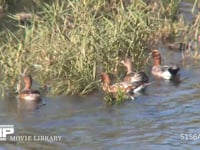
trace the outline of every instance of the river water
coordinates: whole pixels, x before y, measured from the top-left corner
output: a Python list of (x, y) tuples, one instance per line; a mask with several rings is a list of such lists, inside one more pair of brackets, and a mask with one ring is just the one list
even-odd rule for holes
[[(139, 95), (134, 101), (128, 101), (120, 105), (106, 106), (103, 100), (103, 94), (99, 92), (89, 96), (77, 97), (60, 96), (50, 97), (44, 97), (43, 104), (39, 104), (19, 102), (14, 95), (7, 96), (0, 101), (0, 125), (14, 125), (15, 136), (32, 136), (29, 141), (12, 141), (0, 142), (0, 150), (9, 149), (9, 150), (16, 149), (20, 150), (29, 149), (52, 149), (88, 150), (131, 150), (136, 149), (145, 150), (149, 149), (156, 150), (168, 150), (199, 149), (200, 145), (200, 67), (199, 62), (191, 59), (187, 59), (183, 60), (180, 52), (170, 51), (163, 45), (157, 48), (162, 51), (163, 62), (167, 64), (174, 63), (179, 65), (181, 69), (179, 74), (181, 80), (169, 81), (153, 78), (149, 72), (151, 84), (143, 95)], [(33, 136), (61, 136), (61, 140), (57, 141), (48, 141), (34, 140)], [(187, 3), (187, 8), (190, 3)]]

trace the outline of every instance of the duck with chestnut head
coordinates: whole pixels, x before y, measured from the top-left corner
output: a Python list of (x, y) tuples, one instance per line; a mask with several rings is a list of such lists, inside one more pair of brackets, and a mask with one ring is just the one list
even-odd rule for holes
[(147, 84), (145, 83), (133, 84), (129, 82), (121, 82), (115, 83), (111, 85), (111, 82), (110, 77), (108, 73), (102, 73), (101, 76), (101, 81), (103, 82), (103, 86), (102, 88), (104, 92), (112, 93), (114, 94), (118, 92), (119, 90), (129, 95), (131, 95), (141, 91), (142, 90), (149, 84), (147, 82)]
[(181, 69), (176, 65), (162, 65), (161, 62), (161, 55), (159, 51), (158, 50), (154, 50), (150, 53), (153, 59), (153, 64), (152, 71), (151, 71), (153, 75), (161, 78), (169, 80), (173, 78), (172, 77), (176, 76), (178, 72)]
[[(35, 101), (41, 101), (42, 98), (41, 97), (40, 92), (36, 90), (32, 90), (31, 88), (32, 84), (32, 79), (31, 75), (25, 75), (24, 74), (23, 79), (25, 85), (23, 90), (21, 91), (20, 92), (20, 88), (19, 86), (18, 89), (18, 97), (20, 100)], [(18, 85), (20, 86), (20, 84)]]
[(148, 77), (145, 72), (141, 71), (137, 72), (134, 72), (132, 69), (132, 62), (130, 57), (126, 57), (124, 61), (123, 59), (121, 62), (124, 66), (125, 68), (126, 66), (127, 72), (125, 78), (124, 76), (124, 80), (125, 82), (136, 83), (148, 83)]

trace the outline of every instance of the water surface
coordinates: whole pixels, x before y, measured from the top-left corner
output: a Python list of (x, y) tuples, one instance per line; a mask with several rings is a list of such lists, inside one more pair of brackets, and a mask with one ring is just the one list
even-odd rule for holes
[(179, 52), (168, 51), (161, 47), (164, 63), (172, 63), (176, 62), (181, 68), (180, 75), (180, 81), (176, 82), (168, 81), (155, 78), (150, 75), (150, 79), (152, 83), (148, 88), (145, 94), (138, 96), (135, 101), (128, 101), (121, 105), (107, 106), (103, 101), (103, 94), (100, 92), (96, 93), (91, 96), (77, 97), (57, 96), (59, 97), (44, 97), (44, 101), (45, 105), (36, 105), (22, 102), (18, 102), (15, 96), (11, 96), (5, 99), (0, 101), (0, 124), (15, 124), (15, 135), (57, 135), (62, 136), (62, 140), (58, 142), (35, 142), (31, 141), (27, 142), (5, 142), (1, 143), (0, 149), (10, 148), (27, 149), (35, 148), (50, 149), (66, 149), (79, 150), (108, 149), (119, 150), (123, 149), (130, 150), (137, 147), (137, 149), (189, 149), (196, 149), (199, 147), (200, 139), (192, 140), (184, 140), (189, 133), (194, 134), (200, 134), (200, 85), (200, 68), (198, 63), (190, 60), (182, 60)]

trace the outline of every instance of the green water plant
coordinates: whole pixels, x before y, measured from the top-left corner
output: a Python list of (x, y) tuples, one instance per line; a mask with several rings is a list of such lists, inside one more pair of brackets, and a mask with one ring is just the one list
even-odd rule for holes
[(132, 98), (120, 89), (117, 89), (119, 90), (115, 93), (108, 93), (110, 92), (105, 93), (104, 100), (106, 103), (107, 104), (112, 105), (116, 104), (120, 104), (124, 102), (129, 99), (130, 99)]
[(11, 20), (11, 23), (16, 24), (16, 32), (6, 29), (0, 33), (0, 53), (1, 81), (5, 86), (10, 88), (15, 87), (20, 73), (26, 67), (30, 68), (32, 76), (41, 85), (47, 85), (51, 86), (51, 94), (83, 95), (95, 91), (98, 87), (99, 74), (103, 71), (111, 72), (120, 77), (122, 72), (119, 63), (124, 56), (129, 55), (132, 57), (135, 70), (139, 70), (145, 67), (146, 63), (145, 61), (149, 37), (158, 31), (162, 22), (159, 18), (149, 11), (149, 7), (143, 0), (130, 1), (128, 5), (123, 1), (113, 1), (91, 0), (85, 1), (60, 0), (47, 3), (41, 1), (38, 3), (38, 12), (32, 13), (35, 17), (31, 18), (30, 24), (20, 24)]

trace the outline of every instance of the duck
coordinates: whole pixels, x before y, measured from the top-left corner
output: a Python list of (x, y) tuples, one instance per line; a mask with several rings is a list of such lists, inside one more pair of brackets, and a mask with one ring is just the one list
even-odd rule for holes
[(131, 94), (135, 94), (140, 91), (144, 89), (148, 84), (144, 83), (137, 84), (133, 84), (129, 82), (124, 82), (124, 81), (116, 83), (115, 83), (111, 85), (111, 82), (110, 77), (108, 73), (105, 72), (101, 74), (101, 80), (103, 83), (103, 91), (106, 92), (115, 94), (116, 93), (120, 90), (125, 93), (129, 95), (131, 99), (134, 99)]
[[(21, 91), (20, 92), (20, 88), (19, 86), (18, 89), (18, 97), (20, 100), (35, 101), (41, 101), (42, 97), (41, 99), (41, 95), (39, 91), (37, 90), (33, 90), (31, 89), (32, 83), (32, 79), (31, 75), (25, 75), (24, 74), (23, 79), (25, 86), (23, 90)], [(18, 85), (20, 86), (20, 84)]]
[(132, 62), (130, 57), (126, 57), (124, 61), (123, 59), (121, 62), (124, 66), (125, 68), (126, 66), (127, 72), (125, 78), (124, 76), (124, 80), (125, 82), (136, 83), (140, 83), (138, 82), (143, 83), (148, 83), (148, 77), (145, 72), (141, 71), (137, 72), (133, 72), (132, 69)]
[(161, 62), (161, 55), (159, 51), (157, 50), (151, 50), (153, 51), (149, 54), (151, 54), (153, 58), (153, 62), (154, 62), (153, 64), (152, 71), (151, 71), (153, 75), (164, 79), (169, 80), (173, 78), (173, 77), (177, 75), (177, 74), (180, 69), (177, 65), (162, 65)]

